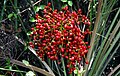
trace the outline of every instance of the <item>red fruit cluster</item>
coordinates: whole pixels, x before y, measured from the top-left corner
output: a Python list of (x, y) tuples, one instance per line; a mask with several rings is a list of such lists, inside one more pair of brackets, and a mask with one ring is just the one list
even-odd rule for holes
[[(79, 63), (80, 63), (82, 56), (83, 58), (88, 51), (88, 48), (90, 48), (90, 46), (88, 46), (88, 42), (84, 42), (84, 40), (87, 34), (90, 34), (90, 30), (86, 28), (88, 27), (89, 27), (90, 23), (89, 19), (84, 15), (82, 15), (82, 11), (79, 9), (76, 13), (75, 11), (71, 12), (68, 9), (68, 7), (66, 7), (61, 11), (55, 10), (53, 11), (51, 7), (50, 9), (50, 4), (48, 4), (45, 8), (43, 12), (44, 12), (44, 16), (42, 17), (37, 14), (36, 15), (36, 26), (33, 28), (31, 28), (32, 32), (32, 34), (30, 34), (31, 42), (29, 42), (30, 46), (36, 50), (39, 57), (40, 56), (44, 61), (44, 57), (46, 56), (52, 60), (56, 60), (61, 59), (62, 56), (66, 61), (67, 64), (66, 67), (69, 68), (69, 71), (71, 74), (74, 69), (75, 71), (75, 66), (76, 62)], [(86, 27), (84, 31), (83, 33), (80, 28), (82, 28), (84, 26)]]

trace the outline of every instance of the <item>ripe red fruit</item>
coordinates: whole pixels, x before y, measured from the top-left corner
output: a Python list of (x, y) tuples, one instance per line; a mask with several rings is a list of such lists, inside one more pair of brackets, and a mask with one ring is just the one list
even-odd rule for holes
[(48, 3), (48, 6), (51, 6), (51, 3)]
[(64, 10), (68, 10), (68, 6), (67, 6), (62, 9)]
[(70, 65), (68, 63), (67, 68), (70, 68)]
[(73, 57), (71, 57), (70, 60), (73, 61), (76, 59)]
[(91, 46), (86, 47), (89, 49), (90, 47)]
[(84, 50), (85, 55), (88, 51), (89, 50)]
[(30, 47), (34, 48), (34, 45), (30, 45)]
[(64, 48), (61, 48), (61, 52), (64, 52)]
[(34, 31), (34, 28), (31, 28), (31, 31)]
[(36, 26), (37, 29), (39, 29), (39, 26)]
[(37, 12), (35, 16), (36, 18), (37, 20), (39, 18), (39, 14)]
[(31, 42), (29, 42), (29, 45), (33, 45), (33, 43)]
[(89, 25), (92, 23), (88, 22), (86, 23)]
[(65, 56), (66, 59), (68, 59), (68, 56)]
[(89, 61), (87, 60), (84, 62), (87, 64), (89, 64)]
[[(60, 12), (56, 9), (53, 11), (51, 7), (50, 8), (51, 4), (52, 3), (48, 3), (48, 4), (43, 11), (44, 16), (39, 16), (39, 14), (36, 14), (36, 22), (35, 27), (31, 28), (31, 30), (32, 34), (30, 34), (30, 38), (32, 42), (29, 42), (30, 47), (31, 47), (37, 51), (38, 56), (42, 58), (44, 60), (46, 58), (48, 58), (52, 60), (60, 60), (61, 58), (65, 58), (63, 59), (68, 61), (65, 61), (66, 65), (68, 68), (69, 73), (72, 73), (75, 69), (75, 65), (76, 63), (80, 63), (82, 57), (83, 58), (84, 58), (86, 53), (88, 52), (88, 48), (90, 48), (89, 43), (84, 41), (87, 35), (91, 33), (88, 28), (88, 26), (90, 23), (89, 19), (84, 15), (82, 15), (82, 10), (80, 9), (79, 8), (78, 12), (74, 11), (71, 13), (72, 12), (68, 10), (68, 6), (66, 7), (61, 11)], [(85, 27), (84, 31), (85, 32), (81, 31), (83, 26), (87, 26), (87, 27)], [(79, 28), (80, 27), (82, 28)]]
[(60, 22), (59, 21), (56, 25), (59, 27), (60, 26)]

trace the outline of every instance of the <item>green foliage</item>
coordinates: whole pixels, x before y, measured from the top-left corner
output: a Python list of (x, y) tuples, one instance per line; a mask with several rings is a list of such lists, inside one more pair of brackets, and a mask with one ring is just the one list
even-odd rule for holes
[(27, 66), (29, 66), (29, 62), (25, 60), (22, 60), (23, 63)]
[(27, 72), (25, 76), (37, 76), (33, 73), (35, 72), (30, 71), (28, 72)]
[(8, 15), (8, 17), (11, 21), (12, 17), (17, 18), (17, 15), (14, 13), (12, 13)]
[(9, 19), (14, 16), (14, 13), (12, 13), (8, 15), (8, 17)]
[(75, 71), (74, 69), (74, 74), (78, 76), (83, 76), (83, 75), (86, 71), (87, 70), (83, 70), (79, 72), (80, 71), (76, 69)]
[(38, 12), (40, 9), (38, 6), (34, 6), (35, 12)]
[(72, 1), (68, 1), (68, 5), (71, 6), (73, 5)]
[(36, 20), (35, 21), (34, 17), (32, 17), (28, 20), (31, 22), (35, 22)]
[(67, 2), (67, 0), (60, 0), (63, 2)]
[(63, 7), (61, 8), (64, 8), (69, 5), (65, 4), (61, 6)]
[(39, 12), (39, 11), (44, 9), (45, 5), (42, 5), (38, 6), (34, 6), (34, 8), (35, 12)]
[(40, 5), (39, 9), (43, 10), (45, 6), (46, 5)]

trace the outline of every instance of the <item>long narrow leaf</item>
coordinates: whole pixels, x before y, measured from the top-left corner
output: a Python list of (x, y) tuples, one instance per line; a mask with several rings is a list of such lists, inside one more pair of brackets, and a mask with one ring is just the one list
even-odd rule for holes
[(99, 66), (97, 71), (96, 72), (96, 76), (98, 76), (102, 67), (103, 67), (103, 65), (107, 58), (113, 48), (115, 44), (118, 40), (120, 37), (120, 31), (115, 38), (114, 41), (107, 52)]
[(105, 69), (109, 62), (110, 62), (114, 55), (120, 47), (120, 42), (114, 51), (111, 55), (107, 60), (105, 64), (104, 63), (104, 67), (101, 69), (101, 73), (98, 75), (101, 75)]
[[(87, 55), (87, 59), (90, 61), (91, 56), (93, 51), (92, 50), (94, 45), (96, 34), (96, 30), (97, 32), (98, 25), (100, 18), (101, 13), (99, 12), (101, 12), (102, 4), (102, 0), (99, 0), (98, 9), (97, 11), (98, 13), (96, 17), (96, 19), (93, 32), (92, 35), (91, 41), (90, 44), (91, 48), (89, 50)], [(85, 69), (88, 69), (88, 65), (85, 65)]]
[[(106, 39), (103, 40), (101, 44), (100, 49), (98, 53), (94, 62), (93, 61), (92, 71), (91, 69), (90, 74), (91, 76), (94, 70), (94, 73), (97, 69), (98, 65), (99, 66), (98, 62), (99, 63), (102, 61), (99, 59), (102, 52), (102, 50), (107, 39), (113, 26), (114, 25), (117, 18), (119, 14), (120, 10), (119, 10), (116, 15), (111, 25), (110, 26), (108, 31), (107, 32), (106, 37), (105, 35)], [(101, 57), (102, 57), (102, 56), (101, 55)]]

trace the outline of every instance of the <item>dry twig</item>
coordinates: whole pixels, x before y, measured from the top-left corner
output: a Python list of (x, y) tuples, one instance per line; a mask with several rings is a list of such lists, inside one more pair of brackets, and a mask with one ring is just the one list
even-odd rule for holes
[(24, 67), (32, 70), (40, 73), (47, 76), (53, 76), (53, 75), (43, 69), (36, 67), (32, 65), (29, 65), (27, 66), (23, 63), (17, 60), (12, 59), (11, 62), (11, 63)]

